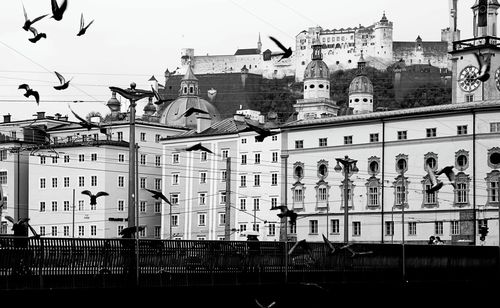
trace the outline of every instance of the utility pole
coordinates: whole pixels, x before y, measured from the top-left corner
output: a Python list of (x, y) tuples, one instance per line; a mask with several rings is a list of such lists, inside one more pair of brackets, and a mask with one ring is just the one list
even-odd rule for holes
[[(359, 171), (356, 165), (357, 162), (358, 161), (350, 158), (347, 155), (343, 158), (336, 158), (337, 164), (334, 168), (335, 172), (339, 172), (343, 171), (344, 175), (344, 207), (344, 241), (347, 246), (349, 238), (348, 233), (348, 219), (349, 197), (349, 171), (354, 173)], [(339, 165), (342, 164), (342, 167)]]
[(231, 198), (231, 158), (228, 156), (226, 159), (226, 186), (225, 219), (225, 240), (228, 241), (230, 240), (231, 232), (231, 221), (230, 217), (231, 213), (231, 202), (230, 204)]
[(402, 205), (401, 209), (402, 209), (402, 257), (402, 273), (403, 283), (407, 282), (406, 281), (406, 274), (405, 253), (405, 228), (404, 211), (406, 202), (407, 194), (405, 177), (404, 172), (404, 168), (403, 168), (401, 173), (402, 177), (402, 193), (403, 191)]

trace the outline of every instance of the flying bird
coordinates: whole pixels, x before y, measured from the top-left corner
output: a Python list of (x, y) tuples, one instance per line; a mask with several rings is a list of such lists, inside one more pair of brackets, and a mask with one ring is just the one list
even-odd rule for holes
[(170, 73), (168, 74), (172, 75), (176, 74), (177, 70), (181, 68), (180, 67), (176, 67), (176, 69), (174, 71), (170, 72), (169, 71), (167, 67), (166, 73)]
[(436, 172), (437, 177), (438, 176), (444, 173), (450, 182), (451, 185), (455, 188), (456, 188), (455, 179), (455, 174), (453, 171), (454, 166), (447, 166)]
[(57, 0), (51, 0), (52, 14), (54, 15), (50, 17), (53, 18), (58, 21), (62, 20), (64, 12), (66, 11), (67, 7), (67, 0), (63, 0), (63, 1), (60, 6), (58, 5)]
[(183, 150), (188, 151), (203, 151), (214, 154), (213, 153), (213, 152), (207, 148), (201, 145), (201, 143), (199, 143), (192, 146), (188, 147)]
[(373, 251), (355, 251), (355, 250), (351, 248), (351, 244), (349, 244), (340, 248), (340, 249), (344, 249), (348, 250), (351, 254), (351, 257), (354, 257), (358, 255), (364, 255), (373, 254)]
[(429, 178), (431, 182), (432, 186), (428, 189), (426, 191), (428, 194), (433, 193), (439, 190), (443, 186), (443, 182), (438, 182), (435, 173), (428, 164), (426, 164), (426, 168)]
[(281, 218), (285, 217), (289, 217), (290, 221), (291, 224), (295, 224), (298, 214), (293, 211), (294, 210), (289, 210), (286, 206), (282, 206), (278, 208), (280, 208), (281, 209), (281, 213), (278, 213), (277, 216)]
[(101, 132), (104, 130), (105, 135), (107, 132), (108, 131), (102, 128), (98, 125), (92, 123), (84, 119), (80, 116), (77, 114), (70, 108), (71, 111), (76, 118), (80, 121), (79, 125), (88, 130), (90, 130), (93, 128), (99, 128)]
[(206, 111), (198, 108), (192, 107), (188, 108), (183, 114), (181, 114), (179, 118), (183, 116), (185, 117), (189, 117), (191, 115), (195, 113), (208, 114), (210, 113)]
[(489, 72), (490, 70), (491, 57), (491, 53), (482, 54), (480, 53), (474, 53), (475, 56), (478, 62), (478, 63), (480, 70), (476, 78), (476, 79), (481, 81), (484, 82), (488, 80), (490, 76)]
[(287, 48), (282, 44), (275, 38), (271, 36), (268, 37), (280, 48), (284, 52), (276, 55), (282, 55), (282, 56), (278, 61), (278, 62), (285, 58), (289, 58), (292, 54), (292, 50), (291, 47)]
[(93, 20), (85, 26), (84, 20), (83, 13), (81, 13), (80, 28), (80, 29), (77, 35), (78, 36), (84, 35), (89, 26), (95, 21)]
[(81, 192), (81, 194), (88, 195), (90, 198), (90, 204), (92, 205), (96, 205), (96, 199), (101, 196), (106, 196), (110, 195), (106, 192), (101, 191), (97, 193), (94, 196), (89, 190), (85, 190)]
[(122, 238), (132, 238), (134, 234), (138, 231), (140, 232), (141, 231), (145, 229), (145, 226), (141, 226), (137, 227), (135, 226), (131, 226), (133, 227), (128, 227), (119, 232), (119, 235), (122, 235)]
[(42, 38), (47, 38), (46, 33), (39, 33), (34, 27), (30, 27), (29, 30), (30, 31), (31, 31), (34, 36), (34, 37), (28, 39), (30, 42), (35, 43), (41, 39)]
[(322, 234), (323, 239), (325, 243), (328, 247), (330, 255), (331, 254), (333, 254), (336, 250), (332, 242), (331, 242), (326, 238), (324, 234)]
[(153, 103), (157, 105), (161, 104), (165, 102), (171, 101), (171, 99), (162, 99), (157, 90), (151, 84), (152, 93), (153, 91), (153, 95), (157, 101)]
[(29, 223), (30, 218), (20, 218), (16, 223), (15, 220), (10, 216), (6, 215), (5, 218), (7, 220), (13, 224), (12, 230), (14, 231), (14, 236), (28, 236), (28, 227), (30, 231), (31, 230), (35, 237), (39, 237), (37, 233), (34, 229)]
[(162, 192), (150, 189), (145, 188), (145, 189), (153, 194), (153, 196), (152, 197), (157, 200), (160, 198), (170, 205), (172, 205), (170, 201), (168, 199)]
[(271, 136), (276, 135), (279, 133), (277, 132), (272, 132), (268, 129), (259, 127), (250, 123), (246, 122), (247, 126), (252, 130), (258, 133), (258, 137), (257, 135), (255, 138), (258, 142), (262, 142), (265, 138)]
[(29, 30), (31, 26), (31, 25), (40, 20), (48, 15), (48, 14), (43, 15), (35, 18), (32, 20), (29, 19), (27, 15), (25, 8), (23, 3), (23, 8), (25, 20), (25, 22), (22, 28), (26, 31), (30, 31)]
[(63, 90), (67, 88), (68, 88), (69, 84), (71, 80), (71, 79), (67, 81), (66, 80), (61, 74), (56, 71), (53, 73), (55, 73), (60, 82), (60, 85), (56, 86), (54, 86), (54, 89), (59, 90)]
[(294, 252), (297, 247), (301, 247), (302, 248), (306, 251), (310, 251), (310, 248), (305, 239), (301, 239), (303, 240), (298, 241), (292, 246), (288, 252), (288, 255), (290, 255)]
[(275, 305), (277, 303), (274, 301), (272, 302), (266, 306), (262, 304), (256, 299), (255, 300), (256, 304), (261, 308), (269, 308)]
[(24, 96), (27, 97), (33, 96), (35, 99), (38, 106), (39, 104), (40, 97), (38, 91), (36, 91), (30, 88), (28, 84), (22, 84), (18, 86), (18, 89), (22, 89), (26, 90), (26, 94), (25, 92)]

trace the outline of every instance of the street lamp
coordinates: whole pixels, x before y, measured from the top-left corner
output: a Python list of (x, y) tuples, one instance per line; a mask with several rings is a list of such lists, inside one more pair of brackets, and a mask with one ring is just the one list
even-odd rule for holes
[[(359, 171), (356, 165), (357, 162), (358, 161), (350, 158), (347, 155), (343, 158), (336, 158), (337, 164), (334, 168), (335, 172), (339, 172), (343, 171), (344, 175), (344, 207), (344, 240), (345, 244), (348, 244), (348, 223), (349, 191), (349, 173), (351, 172), (355, 173)], [(342, 166), (339, 165), (342, 164)]]

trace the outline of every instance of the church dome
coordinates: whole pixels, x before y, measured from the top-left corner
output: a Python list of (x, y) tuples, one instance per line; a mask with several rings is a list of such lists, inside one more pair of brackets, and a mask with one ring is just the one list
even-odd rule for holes
[(304, 79), (319, 79), (317, 78), (325, 79), (329, 79), (330, 77), (329, 69), (327, 65), (324, 61), (320, 60), (312, 60), (307, 66), (304, 73)]
[(212, 124), (221, 120), (220, 115), (216, 107), (207, 101), (197, 96), (181, 96), (170, 103), (162, 113), (160, 119), (160, 123), (177, 126), (181, 126), (189, 128), (196, 129), (197, 123), (197, 114), (195, 113), (187, 117), (182, 116), (188, 109), (192, 107), (203, 110), (210, 114), (199, 114), (202, 116), (209, 116), (212, 120)]
[(119, 111), (121, 106), (121, 105), (120, 101), (116, 98), (116, 92), (112, 92), (112, 97), (108, 100), (107, 104), (108, 108), (112, 111)]
[(350, 84), (349, 89), (349, 95), (360, 93), (371, 94), (373, 94), (373, 87), (372, 83), (368, 77), (364, 75), (360, 75), (360, 76), (355, 77)]

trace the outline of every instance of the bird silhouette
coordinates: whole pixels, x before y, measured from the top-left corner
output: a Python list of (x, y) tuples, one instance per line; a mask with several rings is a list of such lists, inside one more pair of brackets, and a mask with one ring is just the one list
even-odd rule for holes
[(455, 178), (455, 174), (453, 171), (454, 166), (447, 166), (436, 172), (436, 176), (438, 176), (444, 173), (450, 182), (451, 185), (455, 188), (456, 188)]
[(81, 192), (81, 194), (88, 195), (90, 198), (90, 205), (95, 205), (97, 204), (96, 199), (99, 197), (104, 196), (108, 196), (110, 195), (106, 192), (101, 191), (95, 194), (96, 195), (92, 194), (89, 190), (85, 190)]
[(214, 154), (213, 153), (213, 152), (207, 148), (201, 145), (203, 144), (200, 143), (198, 143), (194, 145), (183, 149), (185, 151), (203, 151)]
[(60, 82), (60, 85), (56, 86), (54, 86), (54, 89), (59, 90), (63, 90), (67, 88), (68, 88), (69, 84), (71, 80), (71, 79), (67, 81), (66, 80), (61, 74), (56, 71), (53, 73), (55, 73)]
[(487, 81), (490, 77), (489, 70), (490, 72), (491, 54), (491, 53), (482, 54), (480, 53), (474, 53), (475, 56), (478, 62), (478, 63), (480, 70), (476, 78), (476, 79), (481, 81), (483, 82)]
[(262, 142), (265, 138), (271, 136), (276, 135), (279, 133), (277, 132), (272, 132), (268, 129), (259, 127), (250, 123), (246, 122), (247, 126), (252, 130), (258, 133), (258, 136), (255, 137), (256, 140), (260, 142)]
[(156, 101), (154, 104), (159, 105), (165, 102), (171, 101), (171, 99), (162, 99), (157, 90), (151, 84), (152, 93), (153, 91), (153, 96), (155, 97)]
[(271, 36), (268, 37), (284, 52), (276, 55), (282, 55), (282, 56), (278, 61), (278, 62), (282, 60), (283, 59), (288, 58), (292, 55), (292, 51), (291, 47), (287, 48), (282, 44), (275, 38)]
[(88, 129), (86, 130), (90, 130), (93, 128), (99, 128), (102, 133), (107, 134), (107, 130), (99, 126), (84, 119), (80, 116), (77, 114), (70, 108), (71, 111), (76, 118), (81, 122), (77, 123), (84, 128)]
[(58, 4), (56, 0), (51, 0), (52, 14), (54, 15), (50, 17), (53, 18), (58, 21), (62, 20), (64, 12), (66, 11), (67, 7), (67, 0), (63, 0), (63, 1), (60, 6)]
[(280, 206), (281, 212), (276, 215), (281, 218), (285, 217), (289, 217), (289, 219), (291, 224), (295, 224), (298, 214), (293, 211), (294, 210), (290, 210), (285, 206)]
[(188, 117), (193, 114), (195, 113), (208, 114), (210, 113), (206, 111), (198, 108), (193, 107), (189, 107), (184, 113), (179, 116), (182, 117)]
[(157, 200), (160, 199), (164, 200), (164, 201), (170, 205), (172, 205), (170, 201), (168, 199), (162, 192), (145, 188), (145, 189), (153, 194), (153, 196), (152, 197)]
[(373, 251), (356, 251), (352, 248), (350, 247), (353, 245), (349, 244), (340, 248), (340, 249), (344, 249), (348, 250), (351, 254), (351, 257), (354, 257), (360, 255), (366, 255), (373, 254)]
[(176, 67), (176, 69), (174, 71), (170, 72), (169, 71), (167, 67), (166, 73), (169, 73), (171, 75), (177, 74), (176, 73), (178, 69), (179, 71), (180, 67)]
[(331, 242), (326, 238), (324, 234), (322, 234), (323, 240), (328, 247), (329, 251), (330, 255), (331, 254), (335, 253), (336, 250), (335, 247), (332, 242)]
[(255, 300), (256, 304), (261, 308), (269, 308), (275, 305), (277, 303), (274, 301), (270, 303), (271, 304), (265, 305), (261, 304), (256, 298)]
[(23, 3), (23, 8), (25, 20), (25, 22), (22, 28), (26, 31), (30, 31), (29, 30), (31, 26), (31, 25), (40, 20), (48, 15), (49, 14), (42, 15), (31, 20), (28, 18), (27, 13), (25, 9), (24, 5)]
[(47, 38), (46, 33), (39, 33), (34, 27), (30, 27), (29, 30), (30, 31), (31, 31), (34, 36), (34, 37), (27, 39), (31, 42), (34, 43), (38, 42), (41, 38)]
[(32, 226), (29, 223), (30, 218), (20, 218), (16, 223), (15, 220), (10, 216), (6, 215), (5, 218), (7, 220), (13, 224), (12, 229), (14, 232), (14, 236), (28, 236), (28, 228), (32, 232), (35, 237), (39, 237), (39, 236)]
[(85, 26), (84, 20), (83, 13), (81, 13), (80, 28), (78, 33), (77, 36), (81, 36), (85, 34), (90, 25), (95, 21), (93, 20)]
[(24, 95), (26, 97), (28, 97), (33, 96), (35, 99), (38, 106), (39, 104), (40, 97), (38, 91), (36, 91), (30, 88), (28, 84), (22, 84), (18, 86), (18, 89), (23, 89), (26, 91)]
[(141, 231), (145, 229), (145, 226), (141, 226), (137, 227), (138, 226), (131, 226), (133, 227), (129, 227), (125, 228), (119, 232), (119, 235), (122, 235), (122, 238), (132, 238), (134, 234), (138, 231), (140, 232)]
[(302, 240), (295, 242), (295, 243), (290, 249), (288, 252), (288, 255), (292, 255), (293, 252), (299, 247), (303, 248), (305, 252), (306, 251), (310, 251), (310, 248), (305, 239), (302, 239)]
[(432, 186), (428, 189), (426, 191), (428, 194), (433, 193), (439, 190), (443, 186), (443, 182), (439, 182), (436, 177), (435, 173), (428, 164), (426, 164), (426, 168), (429, 178), (431, 182)]

